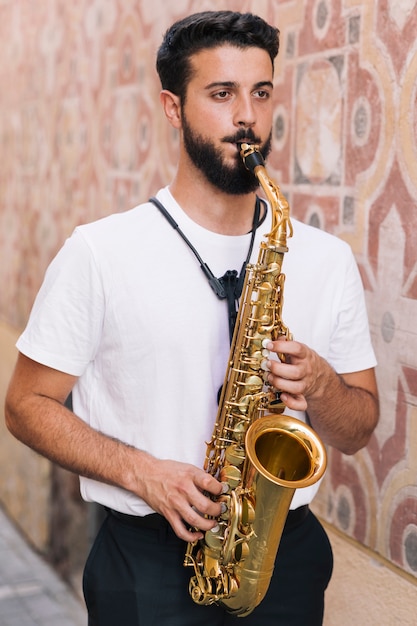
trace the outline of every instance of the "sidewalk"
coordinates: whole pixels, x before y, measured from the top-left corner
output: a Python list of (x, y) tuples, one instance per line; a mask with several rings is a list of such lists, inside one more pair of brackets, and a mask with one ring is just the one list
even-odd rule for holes
[(82, 603), (72, 592), (47, 563), (31, 549), (4, 513), (0, 507), (0, 626), (87, 626), (87, 620), (86, 612)]

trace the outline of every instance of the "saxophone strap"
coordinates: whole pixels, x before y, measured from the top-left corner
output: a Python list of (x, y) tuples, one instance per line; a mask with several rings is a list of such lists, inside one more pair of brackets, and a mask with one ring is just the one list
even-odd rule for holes
[(260, 215), (261, 203), (266, 207), (265, 203), (257, 195), (256, 200), (251, 232), (251, 238), (248, 253), (239, 273), (235, 270), (227, 270), (222, 277), (216, 278), (207, 264), (203, 260), (196, 249), (161, 202), (155, 197), (151, 197), (148, 201), (156, 206), (169, 223), (176, 231), (193, 253), (197, 259), (203, 272), (207, 279), (210, 286), (218, 299), (227, 299), (229, 326), (229, 336), (231, 342), (237, 315), (238, 306), (237, 304), (242, 292), (244, 282), (246, 267), (249, 261), (253, 248), (257, 228), (260, 223), (259, 219)]

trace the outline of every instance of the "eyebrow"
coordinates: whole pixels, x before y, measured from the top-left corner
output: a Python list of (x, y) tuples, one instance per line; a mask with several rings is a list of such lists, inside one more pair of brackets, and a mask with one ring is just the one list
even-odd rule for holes
[[(209, 90), (215, 88), (235, 88), (239, 87), (239, 83), (232, 81), (215, 81), (215, 82), (208, 84), (205, 89)], [(270, 81), (260, 81), (253, 86), (253, 89), (258, 89), (266, 87), (273, 89), (273, 83)]]

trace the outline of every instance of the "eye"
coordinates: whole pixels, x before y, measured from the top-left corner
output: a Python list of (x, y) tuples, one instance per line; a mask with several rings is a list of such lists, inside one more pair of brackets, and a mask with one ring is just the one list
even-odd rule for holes
[(214, 98), (219, 99), (223, 99), (227, 98), (230, 94), (230, 92), (226, 90), (221, 90), (223, 91), (219, 91), (214, 94)]
[(254, 96), (259, 99), (266, 99), (270, 98), (271, 94), (270, 92), (266, 90), (261, 89), (254, 92)]

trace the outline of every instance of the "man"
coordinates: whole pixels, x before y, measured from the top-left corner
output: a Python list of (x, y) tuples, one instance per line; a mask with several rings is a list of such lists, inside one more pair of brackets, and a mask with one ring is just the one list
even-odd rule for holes
[[(273, 63), (278, 50), (278, 31), (254, 15), (220, 11), (192, 15), (169, 28), (158, 54), (157, 67), (162, 84), (161, 102), (169, 123), (180, 132), (178, 169), (171, 184), (156, 195), (165, 215), (151, 203), (76, 229), (49, 268), (26, 329), (18, 341), (19, 357), (8, 393), (6, 411), (7, 424), (15, 436), (51, 460), (80, 475), (83, 498), (104, 505), (109, 511), (86, 563), (84, 586), (90, 626), (232, 624), (236, 619), (217, 605), (199, 606), (190, 599), (187, 588), (191, 572), (182, 566), (186, 543), (203, 537), (204, 532), (214, 527), (222, 506), (211, 497), (221, 494), (222, 483), (202, 470), (206, 444), (213, 430), (218, 390), (222, 383), (229, 353), (229, 326), (226, 302), (215, 294), (199, 265), (224, 286), (228, 269), (240, 269), (247, 256), (256, 261), (260, 242), (270, 226), (271, 210), (257, 198), (258, 181), (244, 166), (238, 152), (242, 142), (259, 144), (265, 157), (269, 153), (273, 110)], [(362, 289), (350, 248), (336, 238), (293, 220), (294, 231), (284, 263), (286, 276), (284, 317), (296, 340), (273, 342), (266, 365), (270, 384), (280, 391), (288, 412), (310, 422), (324, 442), (350, 455), (366, 444), (378, 418), (375, 360), (370, 342)], [(266, 598), (243, 623), (312, 626), (322, 623), (324, 592), (331, 574), (332, 556), (325, 532), (307, 507), (317, 488), (296, 491), (280, 547), (276, 566)], [(74, 414), (63, 406), (72, 389)], [(286, 353), (282, 363), (271, 353)]]

